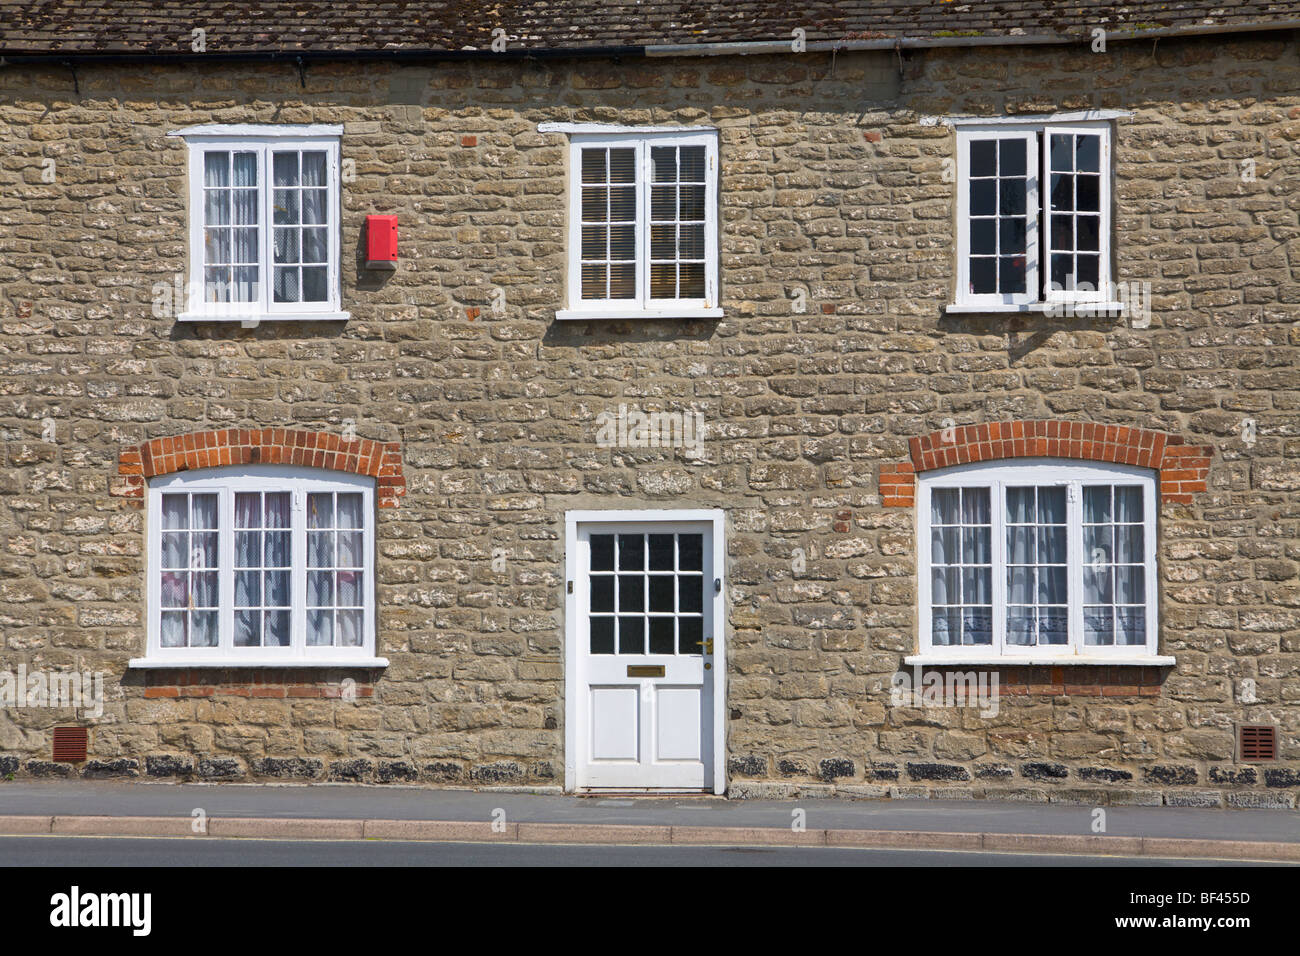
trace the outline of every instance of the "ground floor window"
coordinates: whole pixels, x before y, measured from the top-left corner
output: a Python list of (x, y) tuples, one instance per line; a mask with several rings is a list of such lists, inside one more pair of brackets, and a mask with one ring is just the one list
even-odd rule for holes
[(252, 466), (235, 469), (207, 469), (164, 476), (150, 483), (148, 504), (149, 602), (148, 659), (188, 664), (219, 660), (233, 665), (268, 663), (291, 658), (328, 661), (374, 655), (373, 479), (302, 468)]
[(1156, 654), (1155, 477), (1149, 470), (1112, 465), (1036, 461), (1016, 464), (995, 463), (961, 466), (921, 475), (917, 488), (921, 652), (967, 653), (971, 656)]

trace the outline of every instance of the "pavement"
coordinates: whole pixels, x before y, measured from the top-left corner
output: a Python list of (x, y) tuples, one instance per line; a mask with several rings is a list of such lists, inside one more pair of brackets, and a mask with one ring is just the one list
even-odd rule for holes
[(428, 842), (576, 845), (832, 847), (868, 849), (1198, 860), (1232, 860), (1300, 863), (1300, 814), (1294, 811), (1050, 805), (987, 801), (893, 800), (728, 800), (717, 797), (576, 796), (484, 790), (478, 791), (354, 785), (180, 784), (133, 782), (0, 781), (0, 836), (177, 838)]

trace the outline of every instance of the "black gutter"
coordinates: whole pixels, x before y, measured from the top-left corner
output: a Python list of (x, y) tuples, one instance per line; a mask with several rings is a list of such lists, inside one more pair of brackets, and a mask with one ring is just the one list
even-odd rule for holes
[(398, 50), (332, 50), (153, 53), (132, 52), (106, 53), (71, 51), (63, 53), (12, 53), (0, 50), (0, 65), (46, 64), (67, 66), (71, 64), (190, 64), (198, 62), (283, 62), (291, 64), (316, 62), (370, 61), (387, 62), (422, 62), (488, 60), (522, 61), (544, 59), (646, 57), (648, 48), (643, 45), (556, 48), (509, 48), (501, 52), (486, 50), (440, 50), (436, 49)]

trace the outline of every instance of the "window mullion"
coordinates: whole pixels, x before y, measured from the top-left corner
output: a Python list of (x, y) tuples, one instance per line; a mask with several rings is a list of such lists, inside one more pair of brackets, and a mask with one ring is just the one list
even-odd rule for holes
[(269, 312), (271, 299), (272, 277), (271, 255), (272, 245), (271, 225), (273, 208), (272, 193), (268, 179), (271, 163), (269, 158), (271, 146), (265, 145), (258, 149), (258, 179), (260, 220), (258, 224), (260, 269), (259, 305), (263, 313)]
[(306, 654), (306, 560), (307, 552), (305, 491), (301, 485), (295, 483), (292, 487), (291, 524), (292, 528), (290, 561), (292, 597), (291, 608), (291, 638), (290, 653), (296, 657)]
[(1067, 553), (1069, 566), (1067, 577), (1067, 593), (1069, 601), (1069, 635), (1068, 646), (1077, 653), (1084, 653), (1082, 597), (1083, 593), (1082, 571), (1083, 567), (1082, 492), (1082, 481), (1077, 479), (1068, 483), (1067, 513), (1068, 517), (1067, 538)]
[(1007, 567), (1005, 516), (1005, 496), (1001, 482), (994, 482), (989, 486), (993, 541), (991, 551), (993, 566), (993, 624), (995, 635), (994, 646), (999, 656), (1007, 654), (1006, 639)]
[(218, 497), (218, 651), (225, 656), (233, 652), (233, 604), (234, 596), (233, 549), (234, 537), (232, 528), (234, 515), (233, 502), (233, 491), (229, 488), (223, 488)]
[(650, 307), (649, 284), (650, 280), (649, 205), (650, 191), (648, 185), (650, 178), (650, 151), (646, 139), (637, 143), (636, 181), (637, 223), (635, 233), (637, 264), (636, 274), (638, 307), (644, 310)]

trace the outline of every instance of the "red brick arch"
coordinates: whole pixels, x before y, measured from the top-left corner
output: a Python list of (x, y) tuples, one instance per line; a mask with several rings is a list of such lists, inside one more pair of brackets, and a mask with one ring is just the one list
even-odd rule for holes
[(396, 507), (405, 490), (399, 442), (386, 443), (360, 438), (349, 439), (327, 432), (280, 428), (232, 429), (202, 431), (151, 440), (123, 449), (119, 457), (118, 480), (112, 493), (121, 497), (142, 499), (147, 478), (193, 469), (248, 464), (283, 464), (343, 471), (376, 478), (377, 507)]
[(1150, 468), (1159, 472), (1161, 500), (1165, 503), (1191, 503), (1193, 494), (1206, 491), (1212, 447), (1187, 445), (1181, 436), (1126, 426), (1052, 420), (1044, 421), (1005, 421), (943, 429), (910, 439), (910, 460), (881, 466), (879, 485), (885, 507), (912, 507), (915, 499), (915, 474), (960, 464), (1004, 459), (1046, 457), (1115, 463)]

